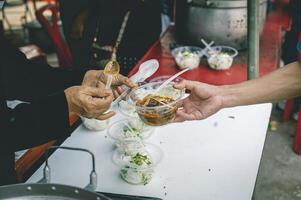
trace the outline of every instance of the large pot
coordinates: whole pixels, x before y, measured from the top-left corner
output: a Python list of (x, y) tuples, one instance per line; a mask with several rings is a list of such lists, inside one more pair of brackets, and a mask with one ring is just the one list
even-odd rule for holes
[[(228, 45), (239, 49), (243, 49), (247, 47), (247, 0), (189, 0), (191, 1), (183, 0), (177, 0), (176, 21), (176, 26), (178, 38), (182, 43), (193, 44), (201, 44), (201, 37), (209, 41), (214, 40), (216, 44), (223, 45)], [(260, 0), (260, 32), (262, 33), (263, 28), (266, 16), (267, 4), (267, 0)]]

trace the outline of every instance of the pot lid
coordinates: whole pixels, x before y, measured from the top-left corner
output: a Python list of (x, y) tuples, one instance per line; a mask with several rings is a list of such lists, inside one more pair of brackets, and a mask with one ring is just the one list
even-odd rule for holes
[[(247, 7), (247, 0), (187, 0), (188, 3), (192, 3), (192, 4), (206, 7), (219, 8), (232, 8)], [(268, 0), (260, 0), (260, 4), (262, 4), (266, 2)]]

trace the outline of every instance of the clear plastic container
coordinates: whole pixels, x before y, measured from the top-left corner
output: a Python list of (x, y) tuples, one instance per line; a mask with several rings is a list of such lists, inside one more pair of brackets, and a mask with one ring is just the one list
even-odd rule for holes
[[(178, 108), (177, 104), (180, 99), (184, 96), (185, 90), (178, 90), (173, 88), (173, 82), (169, 84), (158, 92), (156, 90), (161, 84), (162, 86), (163, 81), (159, 82), (154, 82), (146, 84), (135, 89), (130, 93), (128, 98), (135, 104), (136, 110), (141, 120), (148, 125), (153, 126), (159, 126), (167, 124), (173, 121), (176, 115)], [(142, 106), (137, 103), (146, 97), (148, 95), (157, 95), (173, 99), (171, 102), (158, 105), (146, 106)]]
[(135, 105), (130, 102), (126, 100), (120, 100), (122, 101), (118, 102), (118, 108), (119, 110), (124, 116), (129, 117), (134, 117), (138, 118), (139, 117), (135, 107)]
[(202, 55), (202, 49), (198, 47), (190, 46), (182, 46), (184, 47), (179, 47), (172, 50), (172, 52), (171, 52), (176, 62), (180, 69), (183, 69), (188, 68), (193, 69), (198, 67), (200, 63)]
[(109, 119), (107, 120), (105, 120), (91, 119), (80, 116), (81, 119), (83, 123), (84, 127), (85, 127), (89, 130), (94, 131), (102, 131), (108, 128), (109, 124)]
[(115, 143), (119, 152), (124, 153), (130, 155), (144, 147), (141, 141), (144, 140), (148, 138), (153, 134), (155, 129), (152, 127), (148, 126), (144, 123), (138, 118), (129, 118), (131, 119), (126, 119), (118, 121), (112, 124), (111, 125), (108, 129), (108, 133), (109, 137), (116, 141), (115, 142)]
[(122, 179), (129, 183), (134, 184), (142, 184), (144, 185), (150, 182), (155, 172), (155, 168), (161, 160), (163, 156), (162, 150), (157, 146), (149, 143), (145, 143), (144, 148), (131, 155), (124, 154), (116, 150), (113, 155), (113, 162), (120, 167), (120, 175)]
[(207, 60), (210, 67), (211, 68), (217, 70), (226, 70), (230, 68), (232, 66), (234, 58), (238, 55), (238, 51), (234, 48), (227, 46), (215, 46), (210, 48), (214, 51), (207, 50), (205, 53), (206, 57), (207, 55)]

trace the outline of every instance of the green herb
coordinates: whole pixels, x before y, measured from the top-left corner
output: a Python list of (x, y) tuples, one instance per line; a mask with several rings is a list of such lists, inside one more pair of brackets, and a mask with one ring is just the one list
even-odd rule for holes
[(127, 166), (125, 167), (123, 169), (122, 168), (120, 172), (121, 174), (121, 175), (125, 177), (127, 175), (129, 167)]
[(142, 174), (142, 183), (145, 185), (149, 183), (151, 179), (151, 177), (147, 174)]
[(139, 166), (144, 165), (142, 164), (146, 164), (148, 165), (152, 164), (150, 160), (147, 155), (143, 155), (139, 153), (138, 153), (134, 156), (133, 156), (131, 161), (129, 162), (132, 163), (133, 163)]
[(186, 51), (185, 50), (182, 54), (183, 57), (186, 57), (190, 55), (190, 52)]

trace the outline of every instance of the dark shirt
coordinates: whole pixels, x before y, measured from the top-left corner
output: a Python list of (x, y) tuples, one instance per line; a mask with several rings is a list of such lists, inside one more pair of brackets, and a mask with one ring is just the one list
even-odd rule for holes
[[(47, 142), (54, 139), (64, 138), (69, 136), (69, 131), (68, 108), (66, 98), (64, 94), (64, 89), (72, 85), (80, 84), (85, 71), (74, 71), (66, 69), (53, 68), (46, 64), (37, 63), (27, 60), (23, 54), (15, 48), (0, 34), (0, 132), (1, 136), (0, 143), (0, 185), (6, 184), (15, 183), (14, 158), (14, 152), (20, 150), (33, 147)], [(14, 99), (30, 102), (20, 104), (13, 110), (8, 108), (5, 101)]]
[[(114, 46), (124, 17), (127, 11), (131, 11), (125, 31), (117, 53), (117, 59), (121, 65), (121, 73), (126, 75), (136, 63), (145, 53), (150, 46), (159, 38), (161, 31), (161, 0), (79, 0), (75, 1), (65, 0), (60, 0), (60, 6), (65, 36), (70, 46), (75, 66), (76, 67), (80, 68), (84, 66), (90, 66), (93, 53), (91, 50), (92, 42), (95, 35), (98, 39), (98, 45), (103, 46)], [(75, 39), (70, 38), (70, 32), (74, 17), (83, 9), (89, 9), (89, 14), (88, 19), (85, 21), (83, 38), (74, 40)], [(101, 54), (102, 59), (107, 59), (110, 53), (105, 53)], [(99, 30), (98, 34), (96, 34), (97, 26)]]

